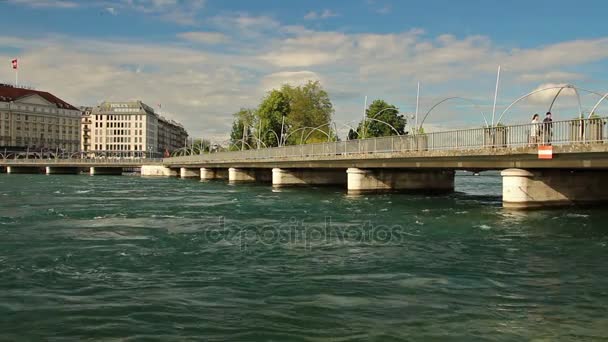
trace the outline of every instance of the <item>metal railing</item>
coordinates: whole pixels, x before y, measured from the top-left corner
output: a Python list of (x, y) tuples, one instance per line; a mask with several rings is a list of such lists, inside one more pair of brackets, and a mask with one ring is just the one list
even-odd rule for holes
[(547, 145), (594, 144), (607, 142), (608, 136), (606, 125), (608, 118), (602, 117), (598, 118), (557, 121), (547, 124), (541, 123), (477, 128), (412, 135), (393, 136), (377, 138), (289, 146), (239, 151), (211, 153), (197, 155), (166, 158), (162, 161), (166, 164), (249, 160), (346, 155), (378, 153), (412, 152), (446, 150), (470, 150), (512, 148), (541, 145)]
[(159, 158), (108, 158), (88, 159), (68, 158), (62, 159), (58, 158), (38, 159), (29, 158), (31, 159), (0, 159), (0, 165), (16, 165), (20, 164), (35, 165), (129, 165), (158, 164), (162, 163), (163, 160)]

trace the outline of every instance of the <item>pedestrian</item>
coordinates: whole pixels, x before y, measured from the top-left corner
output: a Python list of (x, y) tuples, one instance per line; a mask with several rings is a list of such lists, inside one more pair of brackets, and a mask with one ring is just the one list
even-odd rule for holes
[(551, 112), (547, 112), (545, 117), (543, 121), (543, 143), (546, 145), (551, 145), (552, 131), (552, 123), (553, 121)]
[(530, 142), (531, 146), (537, 145), (539, 141), (540, 131), (540, 118), (538, 114), (534, 114), (531, 122), (530, 131)]

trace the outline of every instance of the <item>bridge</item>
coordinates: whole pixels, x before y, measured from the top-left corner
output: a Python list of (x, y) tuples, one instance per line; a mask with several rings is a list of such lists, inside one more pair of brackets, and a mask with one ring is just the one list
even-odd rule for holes
[[(607, 117), (554, 122), (549, 126), (527, 124), (477, 128), (420, 134), (280, 147), (239, 151), (211, 153), (159, 159), (98, 158), (94, 159), (0, 159), (0, 168), (9, 173), (38, 173), (57, 174), (78, 173), (85, 169), (92, 175), (107, 174), (121, 174), (124, 169), (139, 168), (142, 176), (175, 176), (205, 180), (224, 179), (230, 182), (264, 182), (276, 187), (316, 185), (343, 185), (349, 193), (388, 191), (419, 191), (442, 193), (454, 191), (454, 178), (456, 169), (477, 172), (500, 169), (503, 179), (503, 204), (509, 208), (528, 208), (576, 204), (608, 203), (608, 132), (606, 127)], [(532, 131), (539, 133), (531, 136)]]

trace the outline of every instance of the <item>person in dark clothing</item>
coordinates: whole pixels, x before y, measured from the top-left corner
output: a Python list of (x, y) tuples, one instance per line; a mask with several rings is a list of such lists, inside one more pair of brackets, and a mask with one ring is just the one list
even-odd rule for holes
[(547, 112), (545, 117), (543, 121), (543, 130), (542, 128), (543, 134), (543, 142), (546, 146), (551, 144), (552, 130), (552, 116), (551, 112)]

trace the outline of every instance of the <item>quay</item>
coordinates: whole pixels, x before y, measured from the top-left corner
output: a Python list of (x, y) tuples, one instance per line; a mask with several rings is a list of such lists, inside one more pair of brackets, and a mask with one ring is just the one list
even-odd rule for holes
[[(103, 159), (0, 159), (0, 168), (8, 173), (35, 173), (58, 174), (80, 173), (84, 168), (92, 175), (119, 174), (126, 168), (139, 168), (142, 176), (156, 176), (190, 178), (205, 180), (225, 180), (232, 183), (251, 182), (268, 183), (275, 187), (318, 185), (343, 185), (349, 193), (359, 193), (385, 191), (420, 191), (442, 193), (454, 191), (455, 170), (481, 171), (500, 170), (503, 178), (503, 207), (520, 209), (579, 204), (608, 203), (608, 133), (606, 129), (606, 117), (554, 122), (551, 127), (551, 133), (542, 144), (530, 143), (530, 124), (481, 128), (377, 138), (203, 154), (159, 159), (133, 159), (125, 158)], [(541, 144), (543, 151), (550, 150), (550, 156), (539, 152)]]

